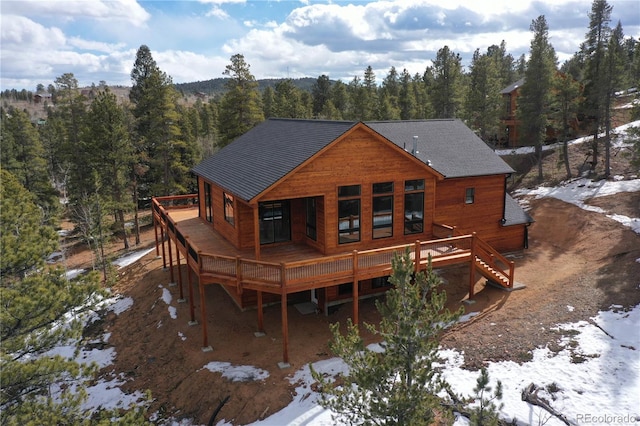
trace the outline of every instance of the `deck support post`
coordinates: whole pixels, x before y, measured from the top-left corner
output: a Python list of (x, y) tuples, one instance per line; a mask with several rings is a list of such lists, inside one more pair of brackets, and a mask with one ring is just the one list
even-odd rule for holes
[(209, 346), (208, 341), (207, 325), (206, 308), (206, 303), (204, 291), (204, 284), (201, 282), (199, 282), (200, 301), (201, 307), (201, 313), (202, 329), (203, 339), (202, 352), (208, 352), (212, 350), (211, 346)]
[(197, 324), (195, 317), (194, 300), (193, 293), (192, 272), (187, 261), (187, 274), (189, 290), (189, 298), (190, 318), (189, 325), (193, 325)]
[(161, 241), (162, 252), (163, 268), (165, 271), (167, 267), (166, 262), (165, 243), (165, 228), (160, 223)]
[[(169, 264), (170, 276), (170, 280), (169, 285), (175, 284), (174, 277), (173, 262), (172, 253), (171, 242), (171, 238), (167, 230), (167, 235), (168, 239), (167, 243), (168, 247)], [(169, 220), (168, 216), (167, 219)]]
[(289, 348), (288, 321), (287, 303), (286, 280), (286, 271), (285, 264), (281, 262), (281, 279), (280, 283), (281, 299), (281, 316), (282, 328), (283, 350), (283, 359), (282, 363), (279, 363), (280, 368), (287, 368), (290, 366), (289, 361), (288, 346)]
[[(183, 290), (183, 284), (181, 268), (180, 252), (178, 246), (178, 242), (177, 240), (175, 241), (176, 245), (176, 253), (177, 273), (178, 277), (179, 295), (178, 301), (179, 303), (183, 303), (186, 301), (184, 297)], [(188, 263), (188, 259), (186, 259), (187, 261)]]
[(289, 359), (288, 348), (289, 344), (288, 327), (287, 297), (286, 291), (282, 288), (281, 299), (281, 305), (282, 327), (283, 351), (283, 361), (280, 368), (285, 368), (289, 366)]
[(475, 231), (472, 235), (471, 242), (470, 265), (470, 269), (469, 276), (470, 274), (469, 291), (469, 299), (474, 298), (475, 284), (475, 271), (476, 267), (475, 262), (475, 255), (476, 251), (475, 247), (476, 243), (476, 234)]
[(257, 326), (259, 334), (260, 333), (264, 333), (263, 316), (263, 296), (262, 291), (258, 290), (257, 293), (257, 318), (258, 322)]
[(154, 230), (155, 241), (155, 245), (156, 257), (160, 256), (159, 246), (158, 231), (158, 222), (156, 218), (156, 216), (155, 207), (153, 207), (152, 217)]
[(421, 245), (420, 240), (416, 240), (415, 244), (414, 253), (414, 266), (416, 276), (420, 271), (421, 261)]
[(353, 324), (359, 324), (359, 291), (358, 268), (358, 251), (354, 249), (352, 262), (353, 270), (353, 286), (352, 290), (353, 298)]

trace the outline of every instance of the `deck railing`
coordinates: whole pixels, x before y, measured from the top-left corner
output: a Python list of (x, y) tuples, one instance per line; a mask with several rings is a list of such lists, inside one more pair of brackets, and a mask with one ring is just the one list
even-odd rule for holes
[[(456, 235), (456, 228), (445, 225), (433, 224), (438, 230), (437, 234), (447, 236), (436, 240), (423, 241), (407, 244), (341, 254), (283, 263), (276, 263), (203, 252), (185, 236), (180, 231), (176, 222), (166, 213), (165, 209), (179, 208), (185, 204), (174, 204), (173, 197), (153, 198), (154, 219), (162, 225), (166, 225), (168, 236), (172, 239), (195, 269), (199, 276), (222, 280), (224, 284), (236, 285), (240, 289), (245, 286), (270, 292), (294, 292), (311, 282), (313, 287), (321, 287), (341, 282), (348, 282), (390, 274), (392, 258), (410, 249), (412, 259), (420, 270), (426, 269), (429, 257), (434, 265), (441, 263), (459, 263), (471, 261), (471, 254), (480, 259), (506, 277), (511, 286), (513, 282), (513, 264), (478, 237), (474, 235)], [(180, 196), (180, 200), (197, 200), (197, 195)]]

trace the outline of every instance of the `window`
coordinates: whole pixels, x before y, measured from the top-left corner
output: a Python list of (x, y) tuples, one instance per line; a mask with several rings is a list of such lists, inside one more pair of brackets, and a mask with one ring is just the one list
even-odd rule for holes
[(261, 244), (267, 244), (291, 240), (290, 211), (290, 204), (287, 199), (282, 201), (278, 201), (259, 203), (260, 229), (260, 240)]
[(473, 204), (475, 200), (475, 189), (473, 188), (467, 188), (466, 190), (465, 199), (465, 203), (468, 204)]
[(317, 219), (316, 200), (314, 197), (306, 198), (306, 236), (316, 241), (317, 239)]
[(205, 216), (207, 221), (212, 222), (213, 218), (212, 210), (211, 195), (211, 185), (207, 182), (204, 183), (205, 199)]
[(422, 233), (424, 228), (424, 179), (414, 180), (405, 181), (404, 218), (405, 229), (404, 231), (405, 235), (418, 233)]
[(373, 197), (372, 208), (373, 216), (372, 220), (373, 226), (372, 237), (375, 239), (380, 238), (391, 237), (393, 234), (393, 207), (394, 203), (393, 190), (393, 182), (385, 182), (383, 183), (377, 183), (373, 184)]
[(338, 188), (338, 232), (340, 244), (360, 241), (360, 185), (351, 185), (349, 186), (342, 186)]
[(224, 214), (225, 220), (233, 226), (235, 226), (234, 205), (234, 199), (232, 195), (225, 193), (223, 193)]

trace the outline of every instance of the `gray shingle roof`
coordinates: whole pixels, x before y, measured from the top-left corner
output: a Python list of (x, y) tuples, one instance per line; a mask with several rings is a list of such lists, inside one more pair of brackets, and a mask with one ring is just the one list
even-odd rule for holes
[[(244, 200), (251, 200), (359, 123), (358, 122), (290, 119), (270, 119), (263, 122), (193, 168), (193, 172), (204, 177)], [(400, 147), (412, 151), (413, 136), (418, 136), (418, 158), (446, 177), (458, 177), (513, 173), (512, 169), (464, 124), (458, 120), (421, 120), (407, 121), (365, 122), (366, 125)]]
[(366, 122), (365, 124), (397, 145), (411, 152), (413, 147), (413, 137), (418, 136), (417, 142), (418, 152), (416, 157), (447, 178), (479, 176), (499, 174), (509, 174), (515, 171), (509, 166), (470, 129), (459, 120), (447, 119), (445, 120), (389, 121), (383, 122)]
[(500, 91), (500, 94), (507, 94), (512, 92), (519, 87), (521, 87), (524, 83), (525, 79), (523, 78), (522, 78), (508, 86)]
[(511, 195), (505, 194), (505, 226), (514, 225), (524, 224), (529, 223), (533, 223), (534, 219), (523, 209), (517, 201), (510, 196)]
[(251, 200), (336, 139), (358, 123), (354, 122), (287, 119), (269, 119), (259, 124), (213, 155), (207, 158), (193, 168), (193, 172), (204, 177), (244, 200)]

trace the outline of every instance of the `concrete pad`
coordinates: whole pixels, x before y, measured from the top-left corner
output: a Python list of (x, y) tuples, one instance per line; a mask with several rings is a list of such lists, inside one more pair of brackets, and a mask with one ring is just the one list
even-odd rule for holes
[(174, 287), (177, 286), (177, 283), (173, 282), (172, 282), (168, 283), (169, 288), (170, 287)]
[(198, 325), (198, 321), (196, 320), (194, 321), (189, 321), (188, 324), (189, 326), (193, 326)]
[(487, 280), (486, 284), (493, 287), (507, 292), (511, 292), (524, 289), (526, 288), (526, 285), (522, 283), (515, 281), (512, 288), (508, 288), (501, 285), (490, 280)]
[(282, 362), (278, 362), (278, 366), (281, 370), (282, 369), (290, 368), (292, 366), (288, 363)]
[(254, 336), (259, 338), (260, 337), (265, 337), (266, 335), (266, 333), (257, 331), (258, 332), (254, 332)]
[(187, 299), (183, 298), (180, 298), (176, 300), (178, 301), (176, 302), (181, 303), (186, 303)]
[(208, 347), (202, 347), (202, 351), (205, 352), (209, 352), (213, 351), (213, 348), (210, 346), (206, 346)]

